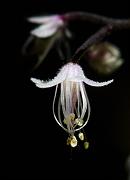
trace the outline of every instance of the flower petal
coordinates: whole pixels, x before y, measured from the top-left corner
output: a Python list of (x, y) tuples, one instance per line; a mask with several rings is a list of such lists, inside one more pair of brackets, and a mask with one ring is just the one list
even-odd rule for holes
[(60, 18), (59, 17), (58, 15), (52, 15), (54, 16), (49, 15), (51, 16), (43, 16), (31, 17), (27, 19), (29, 22), (40, 24), (47, 23), (50, 21), (55, 21)]
[(49, 81), (45, 81), (34, 78), (31, 78), (31, 81), (35, 83), (37, 87), (42, 88), (47, 88), (52, 87), (64, 81), (65, 80), (67, 71), (63, 69), (61, 69), (61, 70), (54, 79), (53, 79)]
[(40, 26), (31, 31), (31, 34), (40, 38), (47, 38), (51, 36), (56, 33), (56, 32), (58, 28), (58, 26), (57, 26), (52, 22), (49, 23), (44, 25), (42, 25)]
[(107, 85), (113, 82), (113, 79), (105, 82), (97, 82), (89, 79), (85, 77), (83, 78), (83, 82), (91, 86), (98, 87), (106, 86)]

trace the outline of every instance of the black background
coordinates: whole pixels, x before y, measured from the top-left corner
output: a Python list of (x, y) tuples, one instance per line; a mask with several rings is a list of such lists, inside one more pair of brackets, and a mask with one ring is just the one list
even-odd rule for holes
[[(55, 88), (42, 90), (37, 88), (30, 81), (30, 76), (41, 77), (45, 79), (52, 78), (56, 73), (58, 69), (62, 64), (53, 51), (47, 58), (41, 67), (31, 74), (28, 68), (31, 60), (27, 62), (21, 54), (21, 50), (22, 46), (29, 34), (29, 32), (33, 26), (26, 21), (26, 18), (35, 15), (45, 13), (62, 13), (75, 10), (92, 12), (116, 18), (129, 18), (128, 10), (128, 2), (92, 1), (79, 0), (81, 1), (65, 0), (29, 0), (27, 1), (5, 1), (6, 3), (3, 14), (3, 18), (6, 25), (5, 32), (3, 49), (5, 50), (4, 55), (1, 61), (4, 62), (4, 66), (1, 66), (3, 83), (4, 90), (2, 94), (1, 133), (1, 171), (0, 175), (4, 178), (33, 179), (31, 178), (52, 179), (75, 179), (98, 180), (115, 179), (126, 180), (125, 162), (127, 157), (130, 152), (130, 144), (129, 140), (130, 134), (129, 130), (130, 124), (130, 47), (128, 39), (129, 30), (123, 30), (112, 35), (107, 39), (120, 47), (123, 57), (125, 61), (123, 66), (113, 75), (104, 78), (97, 76), (90, 71), (89, 74), (85, 71), (88, 77), (98, 80), (105, 80), (115, 78), (114, 83), (109, 86), (101, 88), (86, 87), (90, 101), (92, 110), (90, 121), (85, 129), (90, 143), (90, 147), (86, 152), (81, 148), (71, 151), (66, 146), (66, 134), (58, 126), (55, 122), (52, 112), (52, 104)], [(92, 33), (90, 32), (95, 31), (94, 26), (90, 27), (91, 23), (83, 27), (82, 23), (78, 22), (77, 24), (73, 24), (71, 28), (75, 31), (75, 38), (78, 33), (78, 36), (72, 41), (72, 52)], [(86, 71), (86, 64), (81, 62)]]

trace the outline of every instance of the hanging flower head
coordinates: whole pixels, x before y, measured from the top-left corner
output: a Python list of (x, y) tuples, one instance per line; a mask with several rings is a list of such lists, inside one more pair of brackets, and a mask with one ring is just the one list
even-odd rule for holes
[[(84, 85), (84, 83), (89, 85), (92, 86), (99, 87), (104, 86), (109, 84), (114, 80), (112, 80), (105, 82), (96, 82), (85, 77), (84, 73), (80, 65), (70, 62), (63, 66), (57, 75), (54, 79), (46, 82), (42, 80), (31, 78), (31, 80), (35, 83), (37, 87), (42, 88), (48, 88), (53, 86), (57, 86), (56, 87), (53, 103), (53, 114), (55, 119), (59, 126), (63, 128), (66, 132), (68, 132), (70, 136), (67, 141), (67, 144), (69, 144), (73, 147), (77, 146), (77, 140), (75, 136), (75, 132), (81, 130), (88, 122), (90, 115), (90, 105), (89, 101)], [(58, 84), (60, 87), (60, 94), (59, 99), (57, 105), (58, 112), (56, 116), (55, 109), (56, 99), (58, 87)], [(80, 139), (83, 140), (84, 138), (80, 135)], [(84, 119), (86, 113), (87, 117), (85, 118)]]
[(64, 23), (61, 17), (62, 16), (56, 15), (52, 15), (54, 16), (41, 16), (28, 18), (28, 22), (29, 21), (33, 23), (40, 24), (40, 26), (35, 28), (35, 29), (31, 31), (31, 34), (37, 37), (42, 38), (47, 38), (53, 36), (58, 30), (60, 28), (64, 27)]

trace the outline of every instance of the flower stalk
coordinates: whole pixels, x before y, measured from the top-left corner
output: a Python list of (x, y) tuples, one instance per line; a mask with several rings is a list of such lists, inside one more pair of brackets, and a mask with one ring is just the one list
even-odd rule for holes
[(130, 27), (130, 19), (117, 19), (111, 18), (96, 14), (87, 12), (82, 12), (79, 11), (75, 12), (69, 12), (63, 15), (62, 16), (63, 19), (67, 22), (69, 22), (77, 20), (88, 22), (92, 22), (91, 23), (100, 25), (104, 26), (110, 24), (113, 28), (115, 30), (129, 29)]
[(105, 37), (110, 34), (112, 30), (112, 26), (110, 25), (108, 25), (102, 28), (88, 39), (78, 48), (70, 60), (70, 62), (75, 62), (77, 63), (82, 57), (86, 52), (90, 46), (99, 42)]

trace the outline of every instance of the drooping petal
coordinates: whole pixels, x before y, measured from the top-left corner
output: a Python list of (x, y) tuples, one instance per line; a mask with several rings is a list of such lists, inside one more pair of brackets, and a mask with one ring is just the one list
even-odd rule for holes
[(57, 32), (58, 27), (52, 22), (45, 24), (38, 27), (31, 31), (31, 34), (40, 38), (47, 38), (51, 36)]
[(113, 79), (108, 81), (102, 82), (97, 82), (89, 79), (85, 77), (81, 80), (83, 80), (83, 82), (91, 86), (98, 87), (106, 86), (107, 85), (113, 82)]
[(63, 82), (65, 80), (67, 71), (65, 70), (64, 72), (63, 69), (61, 69), (61, 70), (54, 79), (53, 79), (49, 81), (44, 81), (39, 79), (33, 78), (31, 78), (31, 81), (35, 83), (37, 87), (42, 88), (47, 88), (52, 87), (58, 84)]

